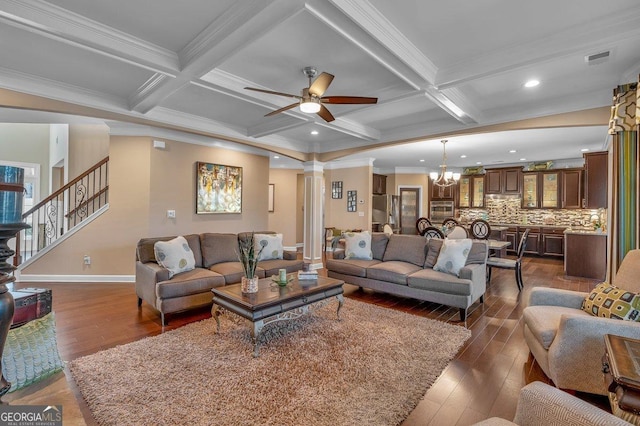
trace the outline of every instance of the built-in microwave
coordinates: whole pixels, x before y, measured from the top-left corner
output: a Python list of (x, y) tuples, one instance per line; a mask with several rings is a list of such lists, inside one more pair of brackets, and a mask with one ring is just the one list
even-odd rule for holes
[(443, 220), (454, 216), (454, 201), (431, 201), (430, 206), (430, 213), (429, 218), (432, 223), (436, 224), (442, 223)]

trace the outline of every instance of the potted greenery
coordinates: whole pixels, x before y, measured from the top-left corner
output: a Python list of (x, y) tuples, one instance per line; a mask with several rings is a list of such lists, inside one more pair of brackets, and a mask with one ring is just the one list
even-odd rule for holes
[(244, 275), (241, 281), (241, 289), (243, 293), (254, 293), (258, 291), (258, 278), (255, 273), (260, 256), (261, 253), (264, 247), (262, 247), (256, 252), (254, 241), (254, 233), (252, 232), (250, 236), (238, 239), (238, 257), (242, 265)]

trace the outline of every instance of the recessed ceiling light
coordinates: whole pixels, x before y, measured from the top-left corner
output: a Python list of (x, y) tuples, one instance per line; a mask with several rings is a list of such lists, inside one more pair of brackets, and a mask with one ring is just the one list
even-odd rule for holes
[(424, 159), (420, 159), (419, 162), (425, 162), (425, 160)]
[(467, 156), (468, 155), (464, 155), (464, 154), (459, 157), (461, 158), (466, 158)]
[(538, 86), (540, 83), (540, 81), (535, 79), (534, 79), (527, 81), (524, 85), (524, 87), (528, 88), (532, 88)]
[(317, 135), (320, 133), (316, 130), (312, 130), (310, 133), (312, 134), (310, 135)]
[(275, 159), (279, 159), (280, 157), (276, 155), (275, 154), (273, 158)]
[(520, 161), (526, 161), (526, 158), (520, 158)]
[(510, 150), (509, 153), (515, 153), (518, 151), (514, 150)]
[(590, 150), (588, 148), (585, 148), (581, 149), (581, 152), (587, 152)]
[(478, 165), (481, 165), (483, 163), (479, 161), (475, 163)]

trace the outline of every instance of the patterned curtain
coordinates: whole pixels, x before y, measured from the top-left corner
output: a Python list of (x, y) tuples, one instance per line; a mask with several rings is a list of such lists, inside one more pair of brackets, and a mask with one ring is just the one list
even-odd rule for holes
[(638, 247), (638, 168), (639, 164), (638, 151), (638, 127), (640, 123), (640, 116), (638, 112), (640, 105), (638, 101), (640, 94), (637, 89), (638, 83), (632, 83), (619, 86), (614, 90), (613, 102), (609, 127), (609, 134), (613, 135), (613, 170), (612, 203), (610, 237), (610, 276), (614, 276), (622, 260), (628, 251)]

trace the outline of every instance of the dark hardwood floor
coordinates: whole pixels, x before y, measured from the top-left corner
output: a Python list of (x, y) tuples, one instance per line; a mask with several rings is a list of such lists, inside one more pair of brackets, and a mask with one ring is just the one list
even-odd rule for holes
[[(548, 381), (531, 358), (522, 334), (521, 314), (527, 293), (534, 285), (589, 292), (597, 282), (592, 280), (564, 278), (562, 260), (542, 258), (525, 258), (523, 270), (524, 292), (518, 292), (513, 271), (495, 269), (483, 304), (476, 303), (470, 310), (467, 325), (472, 332), (472, 336), (403, 424), (404, 426), (425, 425), (467, 425), (494, 416), (512, 419), (515, 412), (519, 389), (533, 380)], [(82, 356), (174, 329), (191, 322), (211, 317), (210, 311), (206, 309), (168, 316), (169, 325), (162, 328), (159, 314), (145, 303), (138, 309), (133, 284), (59, 283), (16, 283), (15, 287), (45, 287), (53, 290), (53, 309), (56, 315), (58, 346), (63, 360), (69, 361)], [(436, 304), (392, 296), (347, 285), (345, 291), (346, 297), (462, 326), (457, 309)], [(604, 397), (576, 395), (606, 409), (607, 403)], [(80, 400), (81, 408), (89, 425), (94, 424), (86, 405)], [(76, 396), (81, 400), (76, 388)]]

